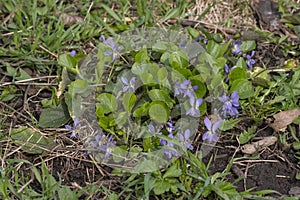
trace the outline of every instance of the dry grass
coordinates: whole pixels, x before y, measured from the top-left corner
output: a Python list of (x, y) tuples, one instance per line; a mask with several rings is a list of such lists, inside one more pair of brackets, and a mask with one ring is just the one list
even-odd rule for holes
[[(212, 6), (212, 1), (206, 0), (196, 0), (196, 5), (189, 10), (191, 20), (200, 20), (206, 23), (218, 25), (231, 28), (242, 29), (254, 28), (256, 25), (256, 21), (253, 15), (253, 13), (247, 1), (231, 0), (220, 0), (216, 1), (215, 5)], [(207, 12), (203, 17), (202, 15), (206, 12)], [(210, 8), (208, 7), (213, 6)]]

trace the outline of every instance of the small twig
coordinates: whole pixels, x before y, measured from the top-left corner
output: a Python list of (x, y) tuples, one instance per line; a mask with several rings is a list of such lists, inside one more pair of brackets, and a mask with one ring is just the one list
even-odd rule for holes
[(18, 190), (17, 193), (21, 193), (33, 180), (33, 178), (32, 178)]
[(50, 51), (41, 45), (39, 45), (40, 48), (46, 52), (53, 56), (57, 59), (58, 57), (59, 56), (55, 54)]
[(104, 172), (101, 170), (101, 168), (97, 163), (93, 157), (94, 156), (89, 156), (92, 160), (94, 165), (95, 165), (98, 170), (102, 176), (105, 176)]
[(6, 24), (9, 20), (13, 19), (15, 15), (15, 13), (19, 8), (17, 5), (14, 10), (3, 20), (2, 25)]
[(54, 78), (58, 78), (58, 76), (42, 76), (44, 77), (39, 77), (27, 79), (11, 82), (6, 82), (1, 84), (0, 87), (6, 86), (9, 85), (29, 85), (27, 84), (34, 85), (54, 85), (56, 84), (44, 83), (28, 83), (28, 82), (36, 80), (45, 79)]
[(249, 165), (249, 163), (247, 163), (246, 168), (244, 173), (243, 182), (244, 190), (247, 190), (247, 180)]
[(280, 162), (277, 160), (243, 160), (239, 161), (233, 162), (235, 164), (250, 163), (258, 163), (265, 162), (276, 163)]
[(86, 20), (87, 16), (90, 12), (93, 6), (94, 2), (91, 2), (91, 3), (87, 11), (87, 13), (84, 19), (84, 22)]
[[(216, 29), (222, 32), (225, 32), (231, 34), (236, 34), (241, 31), (236, 29), (224, 27), (222, 27), (218, 25), (213, 24), (202, 21), (195, 20), (191, 20), (183, 19), (184, 20), (180, 21), (181, 25), (186, 26), (195, 26), (193, 27), (200, 25), (205, 27), (209, 29)], [(168, 20), (170, 21), (166, 21), (171, 24), (175, 24), (178, 20)]]
[(32, 120), (27, 116), (16, 110), (12, 107), (6, 104), (1, 101), (0, 100), (0, 104), (12, 110), (13, 112), (11, 113), (15, 113), (16, 112), (17, 113), (26, 119), (30, 121)]
[[(20, 33), (24, 31), (20, 30), (16, 32), (11, 32), (3, 34), (2, 33), (2, 37), (4, 37), (12, 35), (16, 33)], [(28, 30), (32, 28), (34, 27), (32, 26), (31, 26), (26, 29)]]

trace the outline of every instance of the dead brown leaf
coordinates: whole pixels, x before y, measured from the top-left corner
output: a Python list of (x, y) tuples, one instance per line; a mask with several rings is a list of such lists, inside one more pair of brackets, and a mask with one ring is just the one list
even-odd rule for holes
[(64, 22), (66, 26), (70, 26), (74, 24), (83, 22), (84, 20), (84, 18), (76, 15), (72, 15), (64, 13), (63, 13), (60, 11), (56, 11), (56, 14), (61, 16), (59, 16), (59, 19)]
[(276, 143), (277, 139), (277, 137), (271, 136), (267, 137), (266, 137), (261, 140), (260, 140), (256, 142), (252, 142), (254, 143), (244, 145), (241, 147), (241, 151), (246, 154), (253, 154), (259, 151), (264, 148), (272, 145)]
[(292, 195), (300, 195), (300, 187), (293, 187), (289, 190), (289, 194)]
[(276, 131), (284, 131), (290, 123), (291, 124), (300, 114), (300, 109), (294, 109), (292, 110), (282, 111), (272, 116), (276, 119), (275, 120), (274, 123), (270, 124), (270, 128), (271, 127)]

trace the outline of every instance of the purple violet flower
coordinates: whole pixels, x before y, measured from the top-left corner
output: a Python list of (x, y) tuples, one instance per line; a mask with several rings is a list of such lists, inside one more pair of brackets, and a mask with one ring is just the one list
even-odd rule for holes
[(73, 126), (67, 125), (65, 125), (65, 127), (68, 131), (72, 131), (70, 137), (71, 138), (76, 137), (76, 132), (74, 131), (78, 125), (79, 121), (79, 118), (77, 117), (75, 117), (73, 124)]
[(110, 156), (112, 151), (113, 147), (115, 147), (116, 141), (115, 141), (111, 138), (113, 138), (113, 135), (111, 135), (107, 141), (106, 144), (104, 144), (100, 145), (99, 149), (101, 149), (99, 150), (105, 153), (104, 157), (107, 158)]
[(112, 37), (110, 37), (106, 39), (105, 40), (105, 36), (103, 34), (102, 36), (101, 34), (100, 39), (103, 43), (104, 44), (110, 48), (111, 48), (112, 51), (107, 51), (103, 53), (104, 56), (108, 56), (112, 55), (112, 60), (113, 62), (115, 58), (115, 54), (114, 53), (118, 51), (119, 48), (115, 43)]
[(201, 36), (199, 36), (192, 41), (194, 42), (198, 42), (202, 40), (204, 38)]
[(230, 71), (230, 69), (228, 65), (226, 63), (224, 66), (224, 71), (226, 75), (228, 75)]
[[(178, 154), (175, 150), (171, 149), (174, 148), (174, 144), (172, 142), (164, 140), (161, 140), (161, 144), (164, 146), (166, 146), (164, 149), (163, 147), (163, 151), (165, 155), (168, 159), (171, 159), (173, 156), (176, 157), (178, 156)], [(172, 133), (171, 132), (168, 136), (170, 139), (174, 139), (174, 137)]]
[(184, 98), (185, 97), (187, 96), (191, 98), (195, 98), (195, 94), (194, 90), (197, 90), (198, 88), (198, 86), (193, 86), (192, 87), (191, 82), (190, 80), (186, 80), (181, 83), (177, 83), (175, 86), (175, 89), (174, 96), (177, 96), (181, 94), (182, 94)]
[(236, 68), (235, 64), (233, 67), (229, 67), (226, 63), (224, 66), (224, 71), (226, 76), (227, 75), (235, 68)]
[(203, 41), (204, 45), (205, 44), (207, 43), (207, 39), (201, 36), (199, 36), (192, 41), (195, 42)]
[(210, 142), (217, 142), (219, 138), (217, 135), (217, 131), (219, 128), (222, 122), (222, 119), (220, 119), (216, 122), (213, 125), (212, 122), (206, 117), (205, 116), (204, 122), (205, 126), (209, 130), (202, 135), (202, 140), (208, 140)]
[(113, 135), (110, 136), (106, 142), (106, 136), (99, 133), (95, 136), (95, 140), (91, 141), (90, 140), (90, 145), (94, 148), (96, 148), (98, 153), (104, 153), (104, 157), (107, 158), (111, 155), (111, 152), (116, 143), (117, 142), (113, 141)]
[(76, 51), (74, 50), (73, 49), (70, 53), (70, 56), (73, 57), (76, 55)]
[(251, 58), (254, 56), (255, 52), (256, 51), (251, 51), (251, 54), (250, 55), (246, 55), (246, 59), (247, 59), (246, 63), (249, 69), (252, 69), (254, 64), (255, 64), (255, 60)]
[(135, 88), (134, 90), (134, 85), (136, 81), (136, 77), (132, 77), (128, 82), (128, 79), (125, 77), (121, 77), (121, 80), (124, 85), (123, 89), (122, 90), (123, 93), (127, 92), (125, 91), (134, 92)]
[(181, 83), (179, 83), (175, 85), (175, 89), (174, 96), (180, 95), (181, 94), (185, 94), (187, 89), (188, 89), (188, 85), (192, 83), (191, 82), (190, 80), (186, 80)]
[(222, 114), (225, 116), (236, 116), (238, 113), (239, 101), (239, 97), (237, 92), (235, 91), (231, 93), (230, 99), (225, 93), (223, 96), (219, 97), (219, 100), (224, 103), (222, 107)]
[(236, 41), (238, 42), (233, 41), (232, 44), (233, 42), (233, 47), (231, 51), (232, 54), (235, 55), (243, 53), (242, 52), (242, 50), (238, 47), (241, 46), (242, 42), (240, 41)]
[(148, 131), (152, 134), (150, 135), (155, 136), (157, 134), (161, 135), (162, 134), (160, 130), (161, 129), (156, 129), (153, 124), (149, 124), (148, 127)]
[(193, 150), (193, 147), (189, 141), (188, 141), (191, 135), (190, 131), (188, 128), (184, 133), (180, 133), (179, 136), (180, 141), (183, 142), (184, 145), (183, 150), (186, 148), (192, 150)]
[(160, 139), (160, 144), (163, 146), (167, 145), (167, 141), (163, 139)]
[(189, 115), (195, 117), (199, 117), (200, 115), (199, 106), (202, 104), (203, 100), (202, 98), (197, 98), (199, 99), (194, 98), (190, 98), (190, 102), (191, 108), (186, 111), (186, 115)]
[(167, 127), (166, 128), (169, 134), (172, 134), (175, 129), (175, 126), (173, 125), (171, 117), (170, 117), (168, 122), (166, 123)]

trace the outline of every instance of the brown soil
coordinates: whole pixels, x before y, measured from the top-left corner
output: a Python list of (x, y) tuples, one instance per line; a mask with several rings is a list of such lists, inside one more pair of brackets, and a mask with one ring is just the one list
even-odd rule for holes
[[(227, 178), (227, 180), (234, 183), (238, 191), (244, 191), (249, 189), (253, 189), (253, 191), (266, 190), (275, 190), (282, 194), (272, 194), (269, 196), (277, 198), (291, 194), (294, 187), (300, 187), (300, 181), (296, 179), (297, 167), (298, 161), (294, 156), (293, 148), (284, 151), (276, 144), (264, 149), (256, 155), (246, 155), (239, 151), (238, 150), (238, 144), (236, 140), (228, 138), (224, 136), (218, 144), (213, 153), (204, 158), (204, 162), (208, 162), (209, 158), (213, 155), (214, 159), (209, 169), (211, 174), (218, 172), (224, 172), (231, 159), (244, 158), (234, 162), (231, 169), (231, 173)], [(273, 136), (276, 135), (272, 129), (265, 124), (262, 124), (257, 130), (263, 130), (259, 132), (259, 137)], [(246, 127), (241, 126), (241, 127), (233, 129), (231, 133), (235, 131), (237, 136)], [(243, 125), (248, 127), (253, 124), (249, 122)], [(255, 157), (260, 157), (252, 160), (251, 157)], [(226, 133), (222, 134), (226, 135)]]

